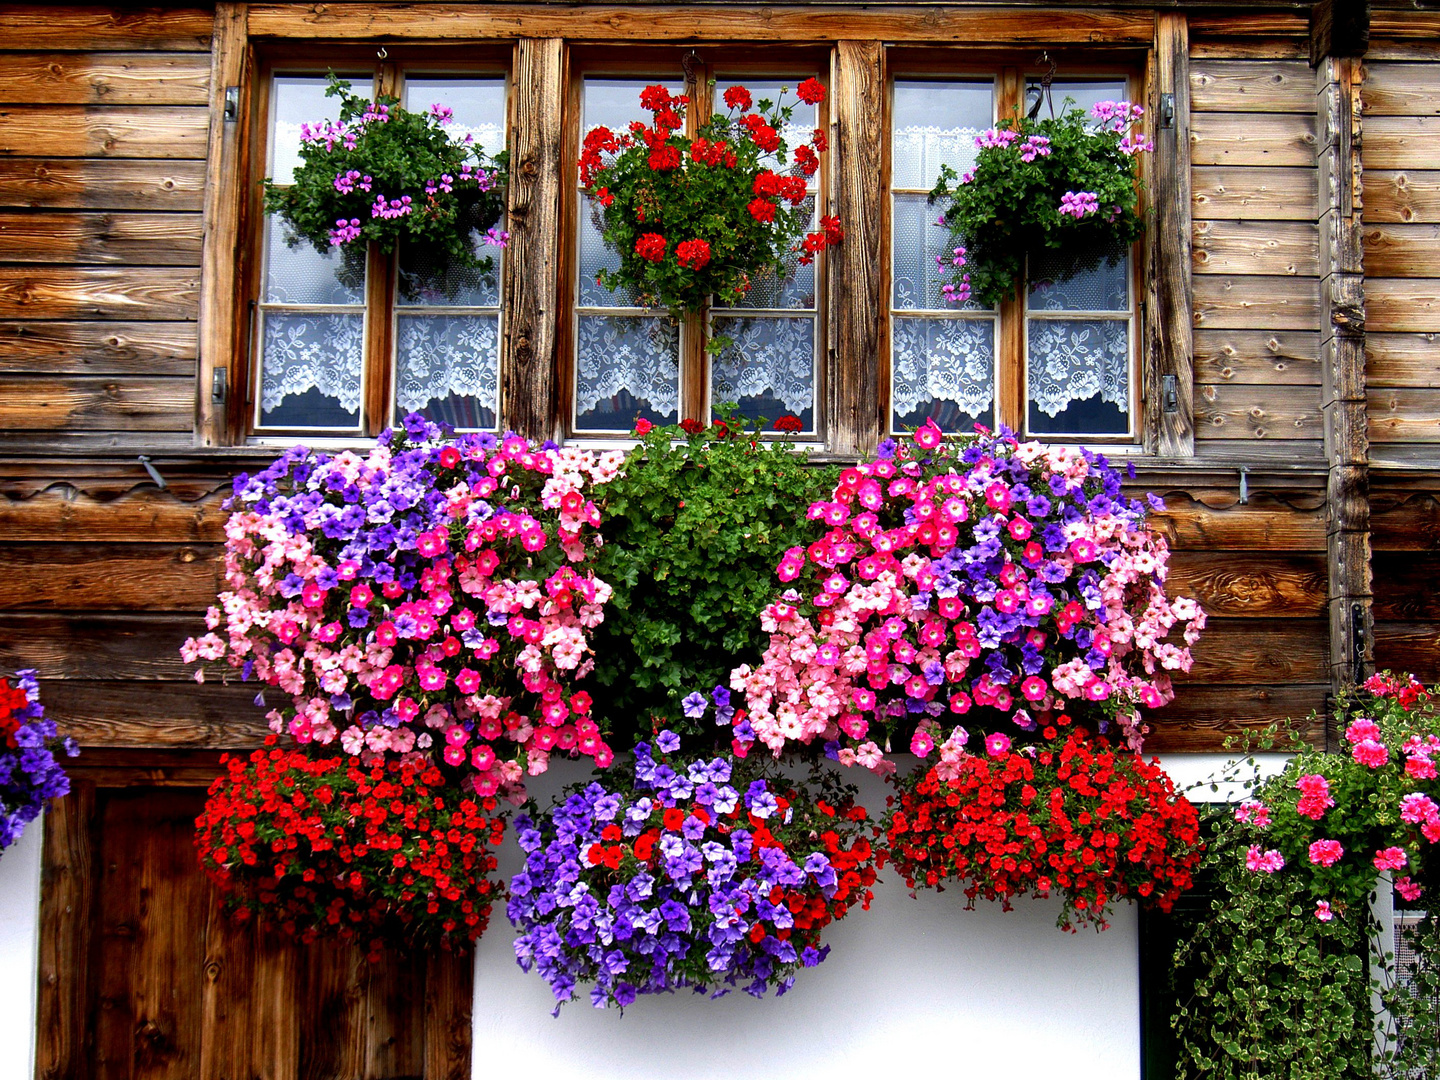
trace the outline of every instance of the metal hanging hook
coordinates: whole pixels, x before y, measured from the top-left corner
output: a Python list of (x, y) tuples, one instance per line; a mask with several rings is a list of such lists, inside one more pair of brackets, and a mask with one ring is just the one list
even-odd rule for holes
[(1040, 65), (1048, 65), (1048, 70), (1040, 77), (1040, 95), (1028, 113), (1028, 118), (1033, 121), (1038, 114), (1042, 103), (1048, 106), (1051, 118), (1055, 117), (1051, 85), (1058, 70), (1058, 63), (1050, 57), (1047, 50), (1042, 52), (1037, 58), (1036, 63)]
[(388, 51), (386, 47), (382, 45), (377, 51), (377, 58), (383, 61), (388, 58)]
[(689, 87), (698, 86), (698, 75), (703, 63), (697, 51), (692, 48), (687, 54), (682, 57), (681, 65), (685, 81)]

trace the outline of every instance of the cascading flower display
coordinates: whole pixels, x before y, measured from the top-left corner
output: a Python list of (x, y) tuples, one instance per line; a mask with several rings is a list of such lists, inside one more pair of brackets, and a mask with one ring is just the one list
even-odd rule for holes
[(413, 414), (401, 430), (383, 432), (370, 453), (320, 453), (296, 446), (258, 475), (237, 477), (226, 526), (225, 589), (207, 616), (210, 632), (184, 643), (186, 661), (223, 661), (247, 678), (275, 687), (288, 699), (268, 712), (272, 731), (370, 763), (386, 756), (431, 758), (468, 771), (466, 782), (479, 795), (521, 797), (523, 773), (543, 773), (552, 752), (585, 755), (606, 766), (613, 756), (591, 714), (591, 698), (577, 685), (593, 668), (588, 635), (602, 620), (611, 588), (592, 573), (587, 562), (598, 541), (599, 511), (587, 495), (591, 485), (614, 478), (624, 455), (531, 445), (516, 435), (467, 434), (446, 441), (438, 427)]
[(452, 945), (478, 938), (485, 929), (493, 900), (503, 894), (489, 875), (497, 865), (490, 848), (501, 843), (504, 825), (493, 798), (481, 798), (430, 763), (390, 759), (365, 765), (346, 755), (317, 757), (301, 750), (277, 748), (271, 735), (269, 748), (221, 760), (226, 771), (212, 783), (204, 812), (197, 821), (196, 846), (203, 866), (239, 917), (262, 919), (305, 941), (328, 936), (365, 943), (374, 959), (387, 939), (418, 945)]
[(48, 800), (63, 796), (70, 791), (70, 781), (55, 753), (59, 749), (72, 758), (79, 752), (73, 740), (59, 735), (54, 721), (45, 717), (35, 670), (27, 669), (16, 672), (14, 684), (0, 677), (0, 852), (17, 841), (27, 825), (37, 817)]
[(790, 989), (797, 971), (821, 963), (830, 949), (821, 943), (821, 930), (857, 906), (869, 908), (877, 854), (864, 834), (868, 815), (833, 774), (813, 773), (809, 784), (798, 784), (727, 755), (681, 762), (678, 736), (668, 730), (636, 747), (633, 778), (599, 780), (573, 789), (545, 814), (517, 818), (516, 828), (526, 862), (510, 883), (509, 917), (521, 932), (514, 949), (522, 969), (537, 971), (552, 989), (559, 1010), (582, 983), (591, 983), (590, 1001), (598, 1008), (630, 1005), (640, 996), (687, 987), (717, 998), (736, 986), (757, 997)]
[(1078, 447), (1021, 443), (1006, 433), (950, 440), (931, 421), (908, 438), (883, 442), (875, 459), (844, 470), (831, 497), (812, 504), (809, 515), (831, 526), (824, 538), (786, 553), (777, 570), (786, 590), (762, 615), (771, 639), (760, 665), (735, 669), (731, 685), (747, 697), (746, 732), (778, 754), (790, 745), (822, 740), (843, 763), (889, 772), (882, 745), (898, 734), (922, 758), (946, 738), (943, 723), (977, 709), (970, 723), (1032, 733), (1051, 715), (1065, 711), (1138, 747), (1146, 730), (1139, 709), (1160, 707), (1173, 697), (1168, 671), (1187, 670), (1205, 615), (1192, 599), (1166, 597), (1167, 544), (1146, 525), (1146, 507), (1122, 494), (1122, 478), (1100, 455)]
[(1001, 736), (992, 736), (978, 753), (965, 748), (965, 738), (950, 739), (937, 765), (897, 781), (900, 795), (883, 822), (886, 855), (911, 888), (959, 881), (968, 899), (1000, 900), (1008, 911), (1015, 896), (1061, 896), (1065, 902), (1058, 923), (1069, 930), (1089, 921), (1104, 930), (1112, 902), (1129, 897), (1169, 912), (1180, 895), (1193, 886), (1193, 872), (1202, 858), (1197, 812), (1158, 765), (1071, 724), (1063, 714), (1042, 731), (1043, 742), (1017, 749)]
[[(792, 152), (780, 134), (791, 118), (793, 106), (761, 99), (757, 104), (743, 86), (732, 86), (723, 93), (725, 111), (717, 111), (701, 123), (693, 139), (683, 134), (689, 98), (657, 85), (643, 89), (639, 102), (653, 116), (650, 126), (636, 120), (625, 133), (598, 126), (586, 134), (579, 161), (580, 182), (594, 202), (602, 240), (620, 256), (619, 268), (600, 270), (596, 280), (607, 289), (633, 289), (643, 304), (668, 308), (674, 315), (700, 311), (712, 299), (722, 306), (740, 301), (756, 282), (767, 276), (785, 277), (844, 237), (838, 219), (826, 215), (812, 232), (807, 180), (818, 172), (827, 137), (819, 130)], [(796, 88), (799, 99), (813, 105), (825, 99), (825, 88), (812, 77)], [(726, 340), (716, 337), (706, 347), (719, 352)]]
[(1073, 257), (1074, 265), (1061, 279), (1117, 256), (1144, 233), (1144, 220), (1138, 208), (1139, 179), (1138, 156), (1154, 148), (1148, 139), (1134, 130), (1145, 110), (1126, 101), (1101, 101), (1087, 113), (1077, 107), (1043, 119), (1007, 118), (975, 138), (977, 150), (974, 167), (961, 176), (945, 165), (928, 201), (944, 205), (938, 225), (948, 230), (954, 255), (936, 257), (948, 279), (941, 291), (947, 301), (959, 304), (973, 299), (989, 307), (1011, 296), (1025, 272), (1025, 258), (1060, 250)]

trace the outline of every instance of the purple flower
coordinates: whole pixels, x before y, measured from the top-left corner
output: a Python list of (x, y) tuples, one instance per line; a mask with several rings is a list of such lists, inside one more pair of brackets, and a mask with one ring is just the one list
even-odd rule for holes
[(685, 716), (692, 719), (697, 719), (703, 717), (707, 708), (706, 698), (698, 692), (693, 692), (682, 700), (682, 708)]

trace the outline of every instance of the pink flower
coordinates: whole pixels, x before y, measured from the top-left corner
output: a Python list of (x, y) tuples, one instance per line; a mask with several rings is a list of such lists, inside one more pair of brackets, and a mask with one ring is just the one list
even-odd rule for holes
[(1252, 824), (1257, 828), (1264, 829), (1270, 824), (1270, 809), (1264, 804), (1255, 800), (1247, 800), (1235, 809), (1234, 815), (1237, 822)]
[(992, 757), (998, 757), (1007, 753), (1012, 745), (1009, 736), (996, 732), (985, 737), (985, 747), (988, 754)]
[(927, 757), (934, 747), (934, 741), (932, 736), (922, 729), (917, 729), (912, 738), (910, 749), (912, 753), (921, 758)]
[(1408, 824), (1420, 824), (1434, 820), (1440, 815), (1440, 807), (1428, 796), (1422, 793), (1416, 792), (1404, 796), (1401, 801), (1401, 820)]
[(1410, 879), (1409, 875), (1398, 879), (1394, 883), (1395, 891), (1400, 894), (1402, 898), (1408, 902), (1413, 902), (1419, 899), (1423, 892), (1422, 887)]
[(1327, 867), (1333, 866), (1344, 854), (1343, 846), (1337, 841), (1328, 839), (1323, 839), (1310, 843), (1308, 851), (1311, 864)]
[(1375, 868), (1382, 871), (1403, 869), (1408, 863), (1408, 857), (1403, 849), (1393, 846), (1382, 850), (1377, 850), (1373, 860)]
[(1352, 756), (1355, 761), (1372, 769), (1378, 768), (1388, 763), (1388, 750), (1382, 743), (1370, 738), (1365, 738), (1356, 743), (1352, 750)]
[(1345, 734), (1346, 739), (1353, 744), (1368, 739), (1378, 741), (1380, 737), (1380, 730), (1373, 720), (1362, 718), (1351, 723), (1347, 728)]
[(1037, 676), (1029, 676), (1022, 684), (1021, 690), (1026, 699), (1032, 702), (1041, 701), (1046, 695), (1049, 689), (1044, 679)]
[(939, 446), (943, 440), (943, 433), (932, 419), (927, 419), (926, 424), (917, 429), (914, 436), (916, 444), (925, 449), (933, 449)]
[(1317, 902), (1315, 914), (1316, 918), (1323, 922), (1329, 922), (1334, 918), (1334, 914), (1332, 910), (1331, 905), (1328, 901), (1321, 900)]
[(1329, 793), (1328, 783), (1324, 777), (1318, 774), (1307, 774), (1299, 778), (1295, 785), (1303, 794), (1297, 803), (1297, 813), (1313, 820), (1319, 820), (1328, 808), (1335, 804)]
[(1276, 873), (1285, 866), (1284, 856), (1277, 850), (1273, 849), (1262, 851), (1259, 845), (1253, 845), (1247, 850), (1246, 863), (1247, 869), (1253, 872)]

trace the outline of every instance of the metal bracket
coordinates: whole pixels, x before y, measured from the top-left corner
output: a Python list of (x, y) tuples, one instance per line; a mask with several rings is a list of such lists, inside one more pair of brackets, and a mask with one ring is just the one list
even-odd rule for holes
[(1178, 388), (1178, 376), (1174, 374), (1163, 374), (1161, 378), (1162, 400), (1162, 411), (1166, 414), (1175, 414), (1179, 411)]
[(212, 373), (211, 404), (216, 405), (223, 405), (227, 397), (227, 371), (222, 368), (217, 368)]
[(224, 91), (224, 98), (223, 115), (226, 122), (235, 122), (239, 116), (239, 107), (240, 87), (236, 86), (227, 86)]
[(159, 489), (163, 490), (167, 489), (168, 485), (165, 479), (159, 472), (157, 468), (152, 464), (150, 455), (138, 455), (137, 459), (144, 468), (152, 480)]
[(1165, 129), (1173, 128), (1175, 123), (1176, 109), (1175, 95), (1172, 91), (1159, 94), (1160, 128)]
[(1352, 673), (1352, 681), (1357, 684), (1363, 682), (1365, 675), (1365, 652), (1366, 638), (1364, 605), (1359, 602), (1352, 602), (1350, 606), (1351, 624), (1350, 628)]

